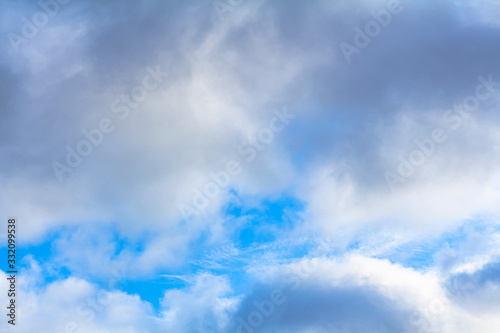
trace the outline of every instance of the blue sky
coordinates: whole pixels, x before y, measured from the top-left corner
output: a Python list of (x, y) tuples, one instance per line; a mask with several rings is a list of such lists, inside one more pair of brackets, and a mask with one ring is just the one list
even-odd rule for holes
[[(500, 329), (500, 154), (500, 68), (498, 60), (500, 40), (500, 7), (497, 1), (436, 1), (398, 0), (308, 1), (248, 0), (116, 2), (44, 0), (0, 4), (0, 213), (2, 221), (14, 216), (18, 222), (18, 321), (15, 327), (0, 320), (1, 332), (149, 332), (232, 332), (243, 333), (404, 332), (497, 333)], [(7, 261), (0, 261), (0, 303), (7, 304)], [(6, 254), (5, 237), (0, 250)]]

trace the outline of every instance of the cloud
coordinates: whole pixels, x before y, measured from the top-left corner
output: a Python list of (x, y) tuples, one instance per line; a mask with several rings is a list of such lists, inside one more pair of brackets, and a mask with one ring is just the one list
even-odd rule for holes
[(235, 309), (238, 300), (237, 297), (230, 297), (231, 289), (229, 282), (224, 276), (215, 276), (203, 273), (194, 277), (190, 287), (186, 291), (174, 290), (170, 290), (166, 292), (162, 302), (162, 316), (164, 321), (165, 329), (187, 332), (215, 332), (220, 331), (226, 326), (229, 319), (229, 314)]
[[(499, 319), (494, 315), (500, 305), (492, 293), (496, 293), (498, 262), (491, 262), (472, 274), (448, 274), (441, 276), (435, 271), (419, 271), (383, 260), (356, 255), (348, 255), (336, 258), (318, 257), (300, 259), (290, 264), (263, 264), (256, 276), (254, 288), (240, 295), (234, 292), (227, 277), (204, 273), (186, 276), (187, 288), (166, 290), (157, 313), (153, 311), (150, 304), (131, 294), (114, 289), (103, 289), (84, 280), (71, 277), (51, 282), (44, 286), (38, 282), (29, 282), (22, 277), (18, 284), (20, 292), (18, 297), (20, 332), (29, 332), (35, 329), (33, 325), (43, 325), (45, 331), (62, 331), (76, 327), (84, 331), (91, 330), (106, 332), (128, 332), (174, 330), (186, 332), (208, 331), (237, 332), (267, 332), (285, 330), (292, 332), (334, 332), (376, 330), (382, 332), (468, 332), (480, 329), (486, 332), (494, 332)], [(6, 274), (2, 273), (2, 288), (6, 288)], [(26, 271), (27, 277), (36, 272)], [(50, 303), (50, 307), (40, 307)], [(31, 269), (37, 270), (36, 264)]]
[[(379, 332), (470, 332), (481, 328), (488, 332), (494, 332), (499, 320), (492, 315), (493, 310), (481, 315), (473, 306), (467, 308), (455, 298), (448, 294), (444, 282), (433, 272), (419, 272), (412, 269), (393, 264), (388, 261), (358, 256), (349, 256), (344, 258), (331, 260), (325, 259), (304, 260), (286, 267), (275, 268), (272, 275), (267, 275), (258, 287), (244, 299), (228, 331), (247, 332), (268, 332), (284, 330), (292, 332), (352, 332), (371, 330)], [(480, 320), (476, 320), (476, 315), (480, 315)]]
[[(4, 126), (6, 133), (16, 130), (7, 140), (2, 153), (6, 161), (1, 182), (7, 190), (1, 202), (16, 209), (30, 226), (24, 237), (35, 238), (57, 226), (98, 220), (119, 220), (123, 230), (165, 230), (178, 224), (182, 218), (178, 206), (192, 200), (195, 189), (203, 186), (212, 171), (218, 170), (237, 154), (237, 145), (266, 125), (274, 107), (286, 105), (298, 118), (231, 184), (240, 191), (267, 195), (291, 188), (317, 211), (323, 210), (315, 200), (324, 190), (333, 201), (348, 203), (350, 197), (364, 206), (379, 205), (374, 197), (386, 201), (376, 219), (402, 219), (397, 210), (406, 211), (405, 201), (423, 195), (407, 183), (399, 200), (386, 192), (385, 171), (397, 168), (399, 155), (411, 152), (414, 140), (429, 135), (427, 130), (442, 125), (439, 116), (473, 91), (479, 75), (499, 77), (493, 40), (498, 37), (498, 30), (480, 20), (477, 26), (467, 25), (460, 15), (462, 9), (450, 3), (402, 3), (403, 10), (350, 65), (346, 64), (337, 45), (342, 41), (351, 41), (355, 33), (353, 26), (362, 26), (372, 19), (371, 11), (381, 11), (389, 5), (384, 2), (362, 2), (363, 12), (352, 11), (356, 4), (321, 2), (314, 6), (297, 2), (287, 6), (265, 3), (255, 9), (241, 5), (233, 18), (224, 23), (205, 13), (214, 8), (192, 2), (172, 7), (160, 3), (145, 5), (129, 4), (122, 9), (110, 4), (103, 7), (91, 2), (87, 4), (69, 4), (14, 58), (10, 55), (8, 62), (14, 65), (26, 60), (30, 70), (15, 70), (4, 64), (3, 69), (14, 83), (22, 79), (25, 88), (8, 98), (22, 103), (16, 113), (10, 113)], [(423, 167), (435, 171), (418, 180), (419, 184), (435, 184), (435, 192), (446, 199), (451, 176), (444, 177), (448, 166), (438, 162), (459, 158), (461, 163), (472, 156), (491, 157), (487, 148), (477, 149), (482, 141), (497, 145), (495, 116), (491, 100), (477, 112), (477, 116)], [(55, 161), (65, 163), (68, 146), (73, 149), (85, 138), (81, 131), (95, 129), (103, 118), (111, 119), (116, 129), (104, 139), (62, 183), (58, 183), (51, 165)], [(123, 111), (113, 112), (113, 102), (132, 91), (147, 74), (147, 66), (169, 72), (163, 83), (135, 108), (118, 104), (130, 114), (122, 121)], [(447, 220), (474, 213), (483, 208), (472, 205), (455, 214), (440, 213), (436, 218)], [(217, 214), (228, 198), (224, 193), (211, 202), (208, 214)], [(31, 13), (35, 8), (21, 6), (9, 10), (18, 15)], [(493, 170), (489, 170), (482, 183), (493, 183), (496, 178)], [(333, 184), (330, 190), (316, 188), (315, 181)], [(488, 123), (491, 130), (478, 132), (473, 123), (483, 126)], [(454, 205), (468, 198), (458, 197), (447, 204)], [(369, 208), (363, 208), (359, 215), (373, 215)], [(467, 179), (476, 185), (478, 175), (472, 174)], [(49, 84), (39, 84), (41, 76), (50, 78)], [(202, 218), (198, 224), (202, 229), (210, 218)], [(426, 26), (422, 27), (417, 17), (425, 17)], [(466, 154), (462, 146), (464, 141), (470, 142)], [(181, 29), (186, 21), (191, 22), (189, 29)], [(343, 188), (338, 199), (335, 194), (336, 188)], [(65, 40), (64, 50), (55, 42)], [(461, 192), (473, 184), (452, 190)], [(347, 205), (346, 210), (356, 212), (356, 208)], [(66, 23), (72, 30), (60, 30)], [(128, 14), (134, 11), (139, 14), (133, 18)], [(16, 28), (13, 21), (6, 30)], [(317, 31), (336, 31), (326, 35)], [(438, 199), (434, 206), (443, 207)], [(421, 210), (419, 205), (408, 210)]]
[[(142, 301), (135, 295), (129, 295), (119, 291), (108, 291), (99, 289), (94, 285), (83, 280), (75, 278), (69, 278), (50, 283), (42, 288), (35, 288), (32, 284), (28, 289), (21, 274), (17, 283), (18, 293), (16, 298), (17, 310), (16, 329), (20, 332), (31, 332), (36, 331), (49, 332), (88, 331), (113, 332), (138, 332), (152, 328), (154, 324), (150, 305)], [(2, 271), (2, 291), (7, 286), (6, 275)], [(2, 321), (2, 328), (7, 329), (7, 323)]]
[[(51, 228), (61, 225), (86, 222), (98, 219), (120, 220), (120, 225), (138, 229), (161, 230), (176, 225), (182, 218), (177, 206), (192, 199), (194, 189), (203, 185), (209, 178), (209, 172), (219, 170), (231, 157), (238, 156), (236, 143), (241, 142), (267, 124), (276, 100), (274, 96), (294, 78), (300, 63), (291, 64), (285, 69), (279, 60), (284, 49), (268, 54), (264, 45), (266, 34), (263, 30), (260, 38), (249, 40), (247, 46), (262, 50), (262, 54), (250, 62), (246, 61), (244, 51), (237, 45), (231, 45), (232, 33), (227, 26), (217, 26), (216, 22), (192, 21), (209, 30), (204, 34), (194, 26), (189, 30), (177, 31), (186, 20), (196, 17), (196, 12), (213, 9), (191, 4), (181, 8), (169, 8), (164, 5), (137, 8), (143, 16), (129, 22), (129, 13), (135, 6), (115, 11), (112, 5), (96, 8), (93, 3), (86, 5), (73, 5), (62, 17), (78, 31), (69, 31), (71, 38), (60, 36), (47, 36), (49, 28), (32, 42), (42, 44), (43, 49), (29, 43), (12, 62), (32, 61), (32, 69), (10, 74), (23, 79), (25, 89), (18, 92), (11, 100), (30, 99), (32, 106), (21, 104), (4, 125), (7, 134), (17, 127), (16, 133), (8, 137), (2, 154), (9, 163), (5, 164), (1, 182), (10, 189), (2, 200), (3, 205), (14, 207), (22, 214), (18, 217), (30, 225), (25, 234), (28, 239), (38, 237)], [(63, 174), (65, 180), (60, 184), (52, 166), (54, 161), (66, 165), (72, 150), (77, 151), (79, 143), (88, 139), (82, 132), (96, 130), (103, 119), (110, 119), (115, 131), (105, 137), (75, 169)], [(149, 67), (168, 72), (168, 78), (136, 108), (126, 104), (123, 94), (130, 95), (148, 72)], [(265, 81), (249, 70), (258, 63), (279, 75), (258, 90), (266, 92), (267, 97), (256, 99), (248, 95), (245, 87), (234, 83), (247, 81), (243, 72)], [(280, 161), (276, 150), (269, 147), (265, 160)], [(225, 200), (223, 195), (212, 201), (212, 211), (216, 211)], [(56, 40), (65, 40), (65, 50), (48, 43)], [(94, 11), (101, 12), (101, 18), (91, 18), (88, 13)], [(269, 177), (281, 174), (278, 164)], [(41, 85), (41, 77), (48, 77), (52, 82)], [(38, 60), (29, 52), (36, 49)], [(258, 163), (262, 168), (264, 161)]]

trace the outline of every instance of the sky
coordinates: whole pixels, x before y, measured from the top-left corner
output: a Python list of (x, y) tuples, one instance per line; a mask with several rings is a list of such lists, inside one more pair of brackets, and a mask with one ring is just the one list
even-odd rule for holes
[[(0, 2), (0, 210), (1, 228), (0, 295), (2, 332), (202, 333), (358, 333), (498, 333), (500, 329), (500, 49), (500, 3), (495, 0), (334, 0), (299, 1), (295, 0), (136, 1), (22, 0)], [(7, 220), (16, 218), (16, 325), (8, 324)]]

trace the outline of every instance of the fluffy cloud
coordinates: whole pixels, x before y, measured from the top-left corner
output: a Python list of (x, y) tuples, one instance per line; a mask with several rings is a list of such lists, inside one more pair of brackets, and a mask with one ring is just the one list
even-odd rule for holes
[[(498, 284), (498, 263), (493, 262), (472, 274), (450, 275), (446, 280), (434, 272), (421, 272), (382, 260), (355, 255), (334, 259), (320, 258), (304, 259), (292, 264), (281, 266), (269, 266), (259, 278), (253, 291), (244, 296), (235, 296), (226, 277), (202, 274), (188, 278), (189, 288), (182, 290), (173, 289), (166, 292), (158, 315), (153, 312), (150, 304), (140, 300), (139, 296), (117, 291), (105, 291), (83, 280), (71, 278), (51, 283), (40, 289), (30, 285), (30, 289), (22, 288), (19, 299), (19, 332), (30, 332), (40, 327), (44, 328), (43, 332), (70, 330), (108, 332), (132, 332), (174, 330), (186, 332), (268, 332), (284, 330), (292, 332), (357, 332), (369, 330), (380, 332), (455, 332), (464, 333), (480, 330), (484, 332), (495, 332), (499, 323), (496, 314), (500, 308), (497, 295)], [(6, 281), (4, 273), (1, 281)]]
[[(50, 283), (42, 287), (26, 282), (22, 276), (17, 283), (18, 291), (16, 298), (17, 310), (16, 329), (20, 332), (85, 332), (89, 331), (104, 332), (142, 332), (155, 327), (155, 321), (150, 304), (145, 303), (136, 295), (131, 295), (118, 291), (109, 291), (101, 289), (86, 281), (75, 278), (70, 278)], [(6, 290), (7, 284), (7, 275), (2, 272), (2, 290)], [(3, 321), (1, 325), (5, 330), (10, 325)], [(27, 270), (25, 274), (31, 274)]]
[[(243, 301), (234, 321), (232, 331), (247, 332), (270, 332), (284, 330), (292, 332), (360, 332), (370, 330), (381, 332), (469, 332), (477, 330), (488, 332), (495, 332), (499, 320), (494, 315), (500, 308), (499, 300), (489, 303), (489, 310), (482, 312), (474, 306), (484, 301), (464, 294), (460, 300), (450, 292), (445, 281), (434, 272), (419, 272), (412, 269), (393, 264), (388, 261), (358, 256), (349, 256), (342, 259), (329, 260), (325, 259), (307, 259), (277, 270), (270, 274), (266, 274), (266, 281), (262, 281), (260, 286)], [(496, 265), (474, 274), (493, 276)], [(498, 279), (496, 279), (490, 288), (498, 288)], [(465, 300), (473, 302), (467, 306), (464, 305)]]

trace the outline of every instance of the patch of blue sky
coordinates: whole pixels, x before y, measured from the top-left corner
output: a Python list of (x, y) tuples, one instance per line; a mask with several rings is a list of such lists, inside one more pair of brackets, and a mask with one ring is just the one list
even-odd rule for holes
[(287, 238), (288, 233), (301, 221), (300, 214), (305, 210), (305, 204), (292, 196), (285, 194), (265, 198), (261, 200), (241, 198), (236, 191), (232, 190), (233, 200), (223, 209), (227, 225), (236, 226), (223, 244), (218, 243), (209, 244), (207, 232), (200, 237), (193, 247), (192, 255), (189, 259), (191, 265), (178, 274), (198, 274), (202, 272), (208, 272), (217, 275), (223, 275), (229, 278), (236, 293), (244, 289), (250, 281), (247, 276), (247, 269), (265, 262), (283, 263), (292, 259), (301, 257), (307, 254), (310, 244), (300, 244)]
[[(291, 240), (284, 239), (284, 235), (300, 222), (300, 214), (305, 208), (304, 203), (289, 195), (283, 194), (270, 198), (265, 198), (256, 204), (249, 204), (243, 200), (238, 200), (227, 205), (225, 213), (229, 224), (234, 219), (244, 221), (230, 237), (230, 242), (227, 246), (223, 245), (206, 246), (206, 235), (202, 235), (192, 246), (203, 250), (192, 250), (193, 256), (188, 263), (174, 271), (162, 271), (146, 277), (130, 279), (124, 277), (114, 287), (130, 294), (138, 294), (142, 299), (151, 303), (155, 309), (159, 308), (161, 298), (167, 289), (182, 289), (189, 285), (189, 277), (205, 272), (226, 276), (230, 279), (236, 294), (245, 289), (250, 280), (245, 278), (248, 267), (264, 260), (276, 260), (276, 263), (281, 263), (305, 256), (312, 244), (300, 244)], [(62, 240), (72, 242), (76, 240), (90, 246), (100, 247), (102, 241), (111, 244), (109, 255), (113, 257), (117, 256), (125, 250), (140, 253), (144, 240), (140, 239), (133, 242), (129, 239), (122, 237), (114, 226), (108, 226), (96, 229), (92, 227), (81, 229), (69, 227), (55, 229), (46, 235), (42, 242), (25, 246), (18, 245), (18, 261), (21, 269), (27, 270), (31, 262), (23, 257), (30, 256), (42, 267), (41, 276), (43, 285), (72, 276), (85, 279), (104, 289), (109, 289), (109, 278), (105, 278), (87, 275), (83, 272), (74, 272), (63, 262), (56, 260), (63, 249), (59, 246)], [(6, 264), (2, 261), (2, 270), (6, 270)], [(99, 237), (92, 237), (97, 232), (101, 233)], [(1, 248), (6, 252), (6, 245)]]
[[(69, 270), (64, 267), (57, 267), (53, 265), (47, 265), (52, 261), (54, 252), (53, 243), (59, 236), (62, 229), (62, 227), (47, 234), (42, 241), (27, 244), (22, 242), (22, 238), (18, 238), (16, 244), (16, 265), (18, 274), (25, 274), (31, 267), (31, 259), (35, 260), (40, 266), (42, 269), (41, 276), (46, 284), (57, 280), (66, 278), (71, 274)], [(7, 241), (1, 243), (0, 252), (5, 254), (5, 258), (7, 257)], [(7, 261), (5, 260), (0, 262), (0, 269), (8, 272)]]
[[(305, 203), (287, 194), (283, 194), (276, 197), (268, 198), (261, 200), (256, 204), (246, 205), (245, 200), (235, 200), (229, 203), (225, 209), (225, 214), (228, 219), (237, 219), (244, 222), (241, 226), (235, 233), (232, 240), (243, 248), (249, 247), (256, 244), (263, 244), (275, 241), (285, 232), (289, 231), (300, 222), (300, 213), (305, 209)], [(233, 195), (239, 196), (234, 190)]]
[(170, 289), (182, 289), (189, 285), (189, 283), (181, 277), (177, 277), (173, 275), (170, 276), (166, 275), (162, 275), (152, 278), (143, 279), (125, 280), (121, 281), (118, 285), (119, 289), (132, 295), (138, 295), (142, 300), (150, 303), (156, 312), (159, 310), (161, 300), (164, 296), (165, 292)]
[[(58, 251), (62, 251), (58, 247), (58, 241), (67, 237), (71, 238), (78, 230), (75, 228), (60, 228), (47, 234), (43, 241), (39, 243), (26, 245), (19, 244), (16, 250), (19, 275), (33, 273), (30, 271), (33, 260), (38, 264), (41, 269), (38, 276), (38, 288), (42, 289), (49, 284), (55, 281), (65, 279), (71, 276), (82, 278), (99, 287), (106, 290), (118, 290), (123, 291), (129, 294), (135, 294), (140, 295), (141, 299), (151, 303), (154, 309), (158, 310), (160, 301), (167, 289), (182, 288), (186, 285), (186, 281), (180, 279), (161, 276), (131, 279), (126, 276), (120, 277), (110, 286), (110, 281), (116, 277), (110, 277), (104, 278), (92, 276), (79, 276), (80, 274), (73, 272), (63, 263), (57, 260)], [(107, 234), (103, 237), (110, 240), (114, 247), (114, 251), (113, 255), (118, 255), (125, 249), (130, 250), (131, 242), (124, 238), (120, 237), (119, 233), (112, 228), (103, 228)], [(1, 269), (7, 272), (6, 261), (1, 261)], [(7, 247), (3, 244), (1, 251), (7, 253)], [(133, 249), (140, 252), (140, 244)]]

